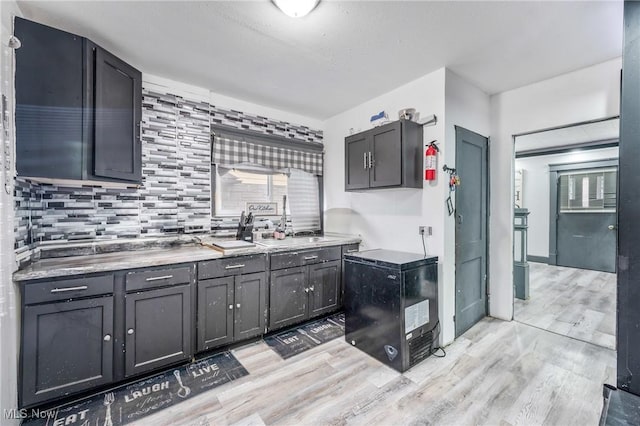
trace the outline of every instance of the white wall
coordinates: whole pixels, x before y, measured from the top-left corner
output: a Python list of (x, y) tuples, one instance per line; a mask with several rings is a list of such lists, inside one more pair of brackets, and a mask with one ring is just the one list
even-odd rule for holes
[[(14, 265), (13, 258), (13, 247), (14, 243), (13, 230), (13, 205), (12, 192), (13, 171), (6, 172), (3, 168), (0, 172), (0, 324), (0, 417), (0, 424), (4, 425), (17, 424), (18, 421), (4, 418), (3, 414), (5, 409), (17, 408), (17, 360), (18, 334), (17, 289), (13, 283), (11, 277)], [(0, 6), (0, 19), (1, 23), (0, 42), (0, 92), (8, 98), (9, 122), (11, 152), (8, 160), (12, 162), (14, 149), (13, 126), (14, 97), (13, 74), (13, 51), (6, 46), (9, 36), (13, 33), (13, 15), (21, 15), (16, 3), (12, 1), (1, 1)], [(7, 160), (4, 147), (0, 151), (0, 164), (4, 165)], [(5, 186), (5, 180), (8, 176), (10, 184), (7, 192)]]
[[(325, 226), (328, 231), (362, 235), (364, 249), (381, 248), (418, 253), (422, 253), (423, 249), (418, 230), (419, 225), (433, 226), (433, 236), (426, 239), (428, 254), (439, 256), (439, 298), (441, 329), (441, 343), (446, 344), (454, 339), (453, 315), (454, 311), (454, 249), (453, 222), (446, 214), (445, 200), (448, 195), (447, 176), (440, 170), (444, 162), (454, 166), (454, 123), (478, 132), (489, 133), (489, 97), (459, 77), (443, 68), (328, 119), (324, 124), (325, 138)], [(391, 120), (397, 119), (397, 110), (413, 106), (423, 117), (434, 114), (439, 118), (435, 126), (424, 126), (424, 144), (436, 139), (440, 147), (438, 179), (432, 183), (425, 183), (423, 189), (394, 189), (359, 192), (344, 192), (344, 138), (350, 134), (350, 128), (357, 132), (370, 128), (369, 117), (382, 110), (386, 110)]]
[(550, 199), (549, 164), (572, 163), (618, 157), (618, 147), (576, 152), (521, 158), (515, 160), (515, 168), (524, 170), (522, 207), (529, 209), (528, 221), (529, 225), (527, 246), (529, 255), (544, 257), (549, 257), (549, 237)]
[(490, 257), (493, 260), (490, 265), (491, 288), (490, 311), (492, 316), (509, 320), (513, 318), (513, 281), (512, 277), (513, 243), (512, 219), (513, 215), (513, 194), (514, 158), (513, 135), (546, 128), (618, 115), (619, 109), (621, 58), (610, 61), (520, 88), (492, 96), (491, 101), (491, 182)]

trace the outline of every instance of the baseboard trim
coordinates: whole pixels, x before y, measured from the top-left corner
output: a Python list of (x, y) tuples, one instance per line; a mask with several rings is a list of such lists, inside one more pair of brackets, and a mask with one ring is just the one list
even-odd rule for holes
[(528, 255), (527, 257), (527, 261), (541, 263), (549, 264), (549, 257), (540, 256)]

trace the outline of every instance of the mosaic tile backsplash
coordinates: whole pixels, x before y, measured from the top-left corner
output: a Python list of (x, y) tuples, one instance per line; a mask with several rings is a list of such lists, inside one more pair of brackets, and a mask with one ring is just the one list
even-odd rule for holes
[(220, 108), (205, 102), (195, 102), (176, 95), (154, 92), (143, 88), (142, 117), (142, 184), (112, 189), (106, 186), (82, 185), (68, 187), (35, 182), (19, 177), (15, 183), (15, 242), (16, 262), (20, 265), (30, 261), (34, 249), (44, 242), (93, 241), (121, 238), (135, 238), (180, 233), (208, 232), (214, 229), (228, 227), (225, 221), (211, 219), (211, 124), (250, 130), (313, 142), (322, 142), (322, 131), (232, 110)]

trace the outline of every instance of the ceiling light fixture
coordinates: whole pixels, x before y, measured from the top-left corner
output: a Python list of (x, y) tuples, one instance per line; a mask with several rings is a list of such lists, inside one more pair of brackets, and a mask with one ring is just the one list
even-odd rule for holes
[(319, 0), (272, 0), (275, 5), (284, 13), (289, 16), (295, 18), (299, 18), (304, 16), (311, 12), (315, 8), (319, 2)]

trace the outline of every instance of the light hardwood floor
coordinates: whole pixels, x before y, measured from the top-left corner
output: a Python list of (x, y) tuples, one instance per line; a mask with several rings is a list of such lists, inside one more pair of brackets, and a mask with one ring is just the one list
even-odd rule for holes
[(615, 350), (616, 316), (616, 274), (555, 266), (539, 263), (530, 263), (530, 299), (525, 301), (515, 298), (514, 311), (514, 320), (557, 333), (603, 346)]
[(445, 358), (429, 358), (403, 374), (397, 373), (338, 338), (284, 361), (262, 341), (232, 351), (247, 370), (249, 375), (164, 410), (134, 424), (141, 425), (343, 425), (403, 425), (407, 424), (452, 425), (597, 425), (601, 409), (603, 382), (615, 383), (615, 351), (555, 334), (516, 322), (507, 322), (486, 318), (450, 345)]

